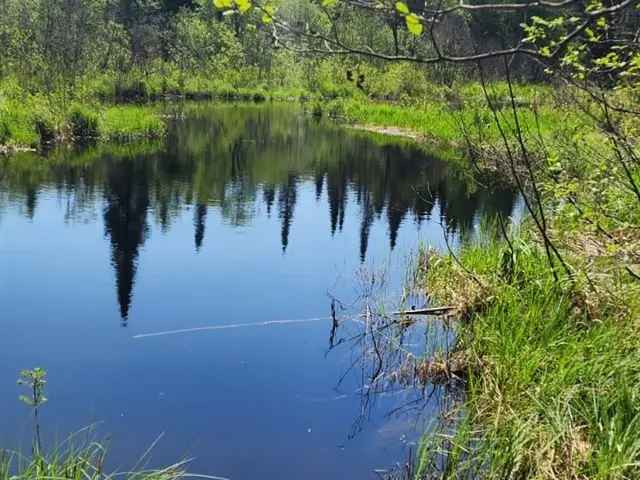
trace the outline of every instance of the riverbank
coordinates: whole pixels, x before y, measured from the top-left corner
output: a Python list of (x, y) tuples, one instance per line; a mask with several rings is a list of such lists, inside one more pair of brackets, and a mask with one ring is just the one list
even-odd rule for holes
[[(426, 432), (421, 448), (417, 478), (636, 478), (640, 473), (640, 348), (638, 319), (640, 315), (640, 251), (637, 147), (632, 133), (638, 128), (635, 118), (598, 116), (599, 106), (568, 90), (517, 107), (518, 129), (509, 106), (495, 112), (467, 101), (464, 108), (442, 103), (438, 110), (415, 105), (403, 109), (391, 104), (345, 103), (344, 115), (363, 129), (418, 139), (438, 138), (445, 145), (468, 146), (482, 173), (492, 166), (496, 175), (509, 177), (521, 190), (531, 208), (521, 227), (509, 227), (509, 220), (486, 227), (484, 234), (447, 255), (424, 250), (419, 259), (418, 283), (434, 305), (454, 306), (450, 316), (456, 327), (457, 348), (441, 354), (464, 366), (464, 400), (445, 413), (441, 430)], [(610, 102), (628, 106), (630, 99), (611, 97)], [(609, 120), (617, 127), (606, 130)], [(567, 104), (557, 100), (566, 94)], [(516, 92), (517, 105), (524, 103)], [(395, 128), (377, 126), (385, 123)]]
[(56, 111), (12, 102), (4, 106), (4, 114), (0, 119), (0, 153), (9, 153), (33, 150), (62, 143), (86, 144), (101, 141), (126, 141), (143, 138), (147, 139), (160, 138), (166, 133), (166, 123), (161, 117), (158, 108), (151, 105), (123, 105), (77, 104), (64, 111)]
[(212, 83), (190, 83), (181, 88), (153, 88), (141, 81), (131, 81), (121, 85), (111, 78), (109, 82), (104, 80), (97, 85), (85, 85), (72, 95), (59, 92), (46, 94), (42, 92), (30, 93), (9, 80), (0, 85), (0, 155), (27, 150), (34, 150), (59, 144), (84, 144), (105, 141), (129, 141), (139, 139), (154, 139), (163, 137), (167, 129), (167, 121), (172, 117), (163, 110), (162, 105), (176, 101), (250, 101), (254, 102), (273, 101), (297, 101), (306, 99), (306, 93), (298, 89), (275, 89), (268, 92), (261, 88), (238, 88)]
[[(560, 138), (545, 153), (545, 164), (535, 170), (536, 185), (527, 187), (525, 193), (534, 210), (520, 227), (492, 225), (480, 237), (465, 244), (456, 252), (446, 256), (425, 250), (421, 254), (418, 282), (435, 305), (452, 305), (457, 339), (456, 358), (466, 358), (465, 399), (455, 410), (446, 414), (457, 421), (444, 437), (426, 434), (419, 466), (424, 477), (436, 471), (443, 477), (464, 478), (481, 474), (483, 478), (636, 478), (640, 473), (640, 325), (640, 256), (640, 210), (633, 180), (639, 176), (638, 165), (632, 162), (637, 148), (631, 141), (623, 153), (603, 132), (599, 145), (585, 132), (571, 140)], [(622, 119), (619, 124), (629, 132), (638, 126)], [(537, 205), (534, 188), (540, 196)]]
[(465, 401), (458, 411), (449, 412), (458, 422), (449, 439), (427, 438), (423, 444), (421, 468), (424, 475), (435, 470), (464, 477), (482, 469), (484, 478), (633, 478), (637, 475), (640, 443), (639, 383), (640, 379), (640, 344), (637, 320), (640, 314), (638, 283), (629, 276), (608, 275), (609, 289), (601, 284), (594, 290), (583, 285), (575, 286), (565, 280), (559, 283), (553, 278), (542, 248), (526, 234), (516, 234), (511, 245), (486, 239), (461, 250), (458, 263), (453, 257), (422, 256), (426, 263), (422, 275), (423, 284), (435, 301), (457, 306), (458, 349), (468, 361)]
[[(355, 88), (309, 90), (300, 88), (238, 87), (195, 79), (183, 86), (161, 86), (159, 81), (130, 81), (125, 84), (103, 81), (95, 85), (86, 86), (70, 101), (60, 99), (58, 94), (30, 94), (10, 82), (0, 86), (0, 144), (4, 153), (58, 143), (80, 143), (162, 137), (166, 131), (166, 121), (157, 105), (167, 102), (187, 100), (204, 101), (300, 102), (308, 112), (318, 117), (326, 116), (361, 130), (407, 138), (423, 145), (455, 149), (483, 160), (483, 168), (494, 173), (502, 168), (490, 164), (489, 160), (495, 160), (493, 148), (500, 135), (483, 93), (476, 84), (456, 84), (453, 89), (432, 83), (429, 97), (388, 99), (367, 95)], [(518, 104), (535, 107), (522, 109), (522, 122), (528, 129), (536, 129), (546, 139), (559, 130), (577, 130), (587, 125), (568, 105), (562, 103), (562, 94), (552, 95), (548, 86), (520, 85), (518, 89)], [(494, 82), (489, 86), (492, 101), (500, 109), (506, 106), (507, 92), (504, 83)]]

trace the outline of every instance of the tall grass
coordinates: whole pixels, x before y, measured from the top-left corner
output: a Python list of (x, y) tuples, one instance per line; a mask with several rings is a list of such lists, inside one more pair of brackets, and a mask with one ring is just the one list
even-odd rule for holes
[(543, 251), (534, 240), (522, 234), (512, 239), (512, 247), (493, 238), (484, 238), (462, 249), (457, 258), (431, 256), (422, 277), (426, 288), (435, 301), (458, 306), (464, 320), (458, 325), (459, 347), (470, 361), (466, 401), (457, 413), (458, 427), (447, 436), (429, 437), (423, 444), (420, 475), (425, 478), (438, 472), (438, 476), (460, 478), (637, 478), (640, 474), (640, 340), (637, 321), (640, 310), (632, 299), (638, 297), (638, 286), (625, 279), (618, 279), (615, 288), (621, 302), (617, 309), (589, 297), (594, 294), (569, 282), (555, 282)]
[[(466, 141), (462, 133), (464, 129), (476, 147), (480, 147), (484, 144), (494, 144), (502, 139), (490, 109), (482, 92), (476, 92), (480, 88), (471, 85), (461, 84), (455, 92), (438, 90), (432, 97), (411, 99), (401, 103), (374, 101), (365, 97), (354, 97), (329, 104), (328, 111), (333, 109), (351, 123), (387, 127), (398, 127), (418, 134), (433, 142), (462, 146)], [(556, 104), (545, 88), (526, 85), (519, 87), (519, 103), (528, 106), (535, 103), (535, 108), (524, 108), (520, 110), (520, 121), (524, 130), (534, 135), (538, 135), (547, 140), (552, 139), (559, 129), (568, 129), (577, 130), (589, 128), (588, 120), (574, 111), (569, 106)], [(506, 106), (506, 98), (503, 85), (497, 83), (490, 86), (491, 101), (496, 105)], [(511, 128), (512, 119), (508, 114), (504, 119), (506, 128)]]
[[(181, 462), (165, 468), (154, 470), (135, 468), (129, 472), (110, 472), (106, 470), (106, 463), (107, 449), (98, 442), (89, 442), (86, 446), (78, 447), (71, 445), (57, 449), (48, 456), (37, 452), (27, 458), (17, 453), (0, 450), (0, 480), (109, 480), (113, 479), (138, 480), (174, 480), (187, 477), (195, 477), (186, 473), (186, 462)], [(216, 478), (197, 476), (201, 478)]]
[(20, 147), (33, 147), (62, 140), (84, 143), (89, 140), (128, 140), (142, 138), (160, 138), (166, 133), (166, 121), (161, 117), (157, 108), (146, 105), (124, 105), (106, 106), (93, 102), (73, 104), (66, 109), (52, 104), (39, 96), (2, 96), (0, 90), (0, 145)]
[(136, 105), (124, 105), (122, 106), (113, 106), (106, 109), (100, 119), (98, 128), (102, 137), (108, 140), (128, 140), (141, 137), (152, 138), (157, 138), (163, 136), (166, 130), (166, 123), (160, 117), (156, 108)]

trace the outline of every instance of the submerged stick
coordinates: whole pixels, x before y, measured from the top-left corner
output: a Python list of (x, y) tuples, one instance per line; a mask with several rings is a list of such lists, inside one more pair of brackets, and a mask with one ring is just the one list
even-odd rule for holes
[(451, 306), (443, 306), (441, 307), (436, 307), (421, 309), (415, 309), (403, 311), (393, 312), (392, 315), (400, 316), (401, 315), (431, 315), (435, 316), (444, 315), (455, 309), (455, 307)]
[(154, 333), (140, 334), (133, 336), (132, 339), (137, 339), (163, 336), (208, 331), (222, 330), (239, 328), (256, 327), (261, 327), (275, 325), (295, 324), (304, 323), (308, 323), (326, 320), (331, 320), (332, 317), (319, 317), (315, 318), (286, 320), (277, 320), (254, 323), (244, 323), (224, 325), (208, 326), (159, 332)]

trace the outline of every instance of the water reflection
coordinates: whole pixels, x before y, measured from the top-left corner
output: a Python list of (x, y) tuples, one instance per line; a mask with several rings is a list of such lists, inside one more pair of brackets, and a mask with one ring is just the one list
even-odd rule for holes
[(480, 215), (511, 214), (516, 196), (510, 191), (473, 191), (449, 165), (397, 141), (384, 141), (326, 124), (320, 124), (286, 107), (234, 106), (189, 106), (185, 120), (176, 121), (164, 143), (101, 147), (78, 152), (64, 151), (52, 152), (47, 159), (26, 154), (0, 160), (0, 209), (18, 205), (25, 216), (32, 218), (37, 215), (39, 194), (53, 190), (67, 206), (65, 218), (68, 222), (84, 221), (93, 209), (101, 209), (105, 234), (109, 239), (120, 313), (124, 326), (129, 316), (140, 252), (148, 236), (149, 222), (156, 222), (166, 232), (188, 207), (193, 210), (193, 238), (196, 251), (200, 251), (215, 231), (207, 228), (208, 213), (214, 208), (230, 226), (240, 227), (252, 224), (261, 215), (277, 215), (280, 222), (280, 243), (283, 254), (295, 240), (293, 235), (301, 189), (312, 188), (317, 204), (314, 222), (324, 223), (333, 236), (344, 228), (348, 205), (356, 205), (360, 210), (359, 249), (352, 254), (366, 261), (371, 228), (376, 221), (386, 223), (390, 249), (396, 246), (400, 226), (404, 221), (441, 223), (451, 234), (464, 235), (471, 233)]
[(137, 266), (137, 261), (140, 247), (144, 244), (148, 228), (147, 223), (147, 217), (150, 203), (149, 186), (149, 178), (143, 163), (133, 161), (129, 162), (120, 162), (116, 168), (107, 168), (104, 189), (105, 206), (104, 211), (105, 234), (110, 238), (112, 263), (116, 273), (116, 281), (117, 295), (120, 308), (120, 315), (125, 327), (128, 318)]

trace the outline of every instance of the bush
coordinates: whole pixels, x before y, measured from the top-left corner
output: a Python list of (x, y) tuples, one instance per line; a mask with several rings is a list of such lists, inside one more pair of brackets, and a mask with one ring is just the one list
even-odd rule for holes
[(86, 109), (80, 107), (76, 107), (70, 112), (69, 121), (74, 141), (79, 142), (85, 142), (97, 139), (99, 136), (99, 122), (98, 115)]
[(11, 134), (8, 123), (5, 119), (0, 119), (0, 145), (5, 144), (7, 144), (11, 136)]
[(311, 110), (311, 114), (315, 117), (319, 118), (323, 116), (323, 106), (321, 102), (322, 101), (317, 101), (313, 103)]
[(35, 120), (35, 128), (38, 135), (39, 139), (41, 145), (51, 144), (55, 142), (57, 135), (57, 129), (54, 121), (51, 115), (41, 112), (36, 115)]
[(148, 86), (143, 80), (135, 80), (131, 81), (127, 80), (117, 80), (114, 91), (115, 95), (115, 100), (119, 102), (135, 102), (146, 101), (150, 98)]
[(338, 99), (331, 101), (327, 104), (326, 109), (327, 107), (327, 113), (330, 118), (336, 119), (345, 117), (346, 113), (345, 112), (345, 101), (342, 99)]

